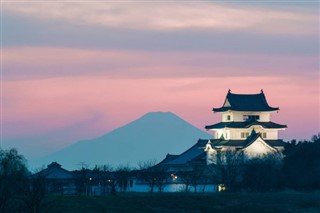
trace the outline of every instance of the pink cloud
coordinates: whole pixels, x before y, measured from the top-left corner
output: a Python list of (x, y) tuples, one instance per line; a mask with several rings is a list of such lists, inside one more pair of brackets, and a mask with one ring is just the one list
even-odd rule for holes
[(102, 2), (98, 3), (86, 2), (48, 2), (24, 3), (6, 2), (3, 9), (16, 13), (39, 19), (57, 20), (82, 25), (90, 25), (102, 27), (108, 27), (163, 31), (168, 31), (181, 30), (185, 29), (190, 30), (199, 29), (237, 32), (244, 30), (266, 34), (289, 34), (297, 36), (303, 36), (317, 33), (316, 27), (318, 18), (317, 14), (308, 13), (303, 10), (295, 11), (282, 7), (275, 7), (269, 8), (262, 5), (258, 6), (243, 7), (236, 4), (221, 4), (213, 2), (186, 2), (182, 4), (175, 2)]
[(48, 136), (43, 140), (37, 140), (38, 146), (63, 147), (76, 141), (96, 137), (125, 124), (150, 111), (172, 111), (202, 130), (205, 125), (216, 123), (220, 120), (220, 115), (212, 113), (211, 108), (222, 105), (228, 88), (237, 93), (257, 93), (263, 88), (271, 106), (280, 107), (281, 111), (273, 116), (274, 120), (282, 124), (287, 124), (289, 128), (280, 135), (287, 139), (306, 139), (319, 132), (319, 75), (316, 67), (318, 63), (316, 57), (279, 56), (244, 54), (221, 54), (206, 52), (148, 52), (144, 51), (94, 50), (44, 47), (21, 47), (3, 49), (3, 75), (6, 80), (2, 82), (3, 86), (3, 138), (20, 138), (23, 143), (28, 143), (24, 139), (39, 135)]
[[(7, 103), (3, 109), (4, 117), (4, 137), (13, 137), (43, 133), (43, 134), (70, 128), (73, 133), (75, 141), (86, 138), (98, 136), (125, 124), (150, 111), (172, 111), (201, 129), (207, 124), (211, 124), (220, 120), (220, 116), (211, 112), (212, 107), (222, 106), (228, 87), (236, 93), (258, 93), (263, 88), (271, 106), (280, 107), (280, 113), (273, 116), (275, 121), (284, 124), (288, 124), (289, 128), (282, 134), (286, 139), (299, 138), (307, 138), (319, 131), (319, 115), (318, 94), (313, 86), (305, 87), (309, 80), (266, 77), (192, 78), (154, 79), (115, 79), (96, 77), (65, 77), (40, 80), (5, 82), (3, 86), (5, 91), (4, 96)], [(73, 130), (71, 129), (78, 124), (82, 124), (82, 128)]]
[[(297, 75), (303, 77), (314, 77), (317, 73), (318, 58), (313, 56), (297, 56), (277, 55), (255, 54), (224, 54), (205, 52), (152, 52), (144, 51), (94, 50), (45, 47), (19, 47), (17, 48), (5, 48), (3, 58), (4, 78), (9, 80), (26, 79), (35, 79), (70, 76), (89, 76), (98, 75), (103, 77), (122, 78), (154, 78), (199, 77), (234, 76), (270, 76)], [(302, 68), (307, 75), (301, 75)]]

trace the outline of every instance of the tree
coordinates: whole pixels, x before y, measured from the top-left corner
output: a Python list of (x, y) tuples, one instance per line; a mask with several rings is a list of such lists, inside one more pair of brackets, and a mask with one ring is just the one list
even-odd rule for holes
[(264, 156), (246, 160), (243, 165), (243, 176), (241, 184), (241, 187), (248, 190), (256, 192), (262, 192), (279, 189), (282, 178), (281, 173), (282, 160), (280, 156), (275, 154), (270, 154)]
[(108, 165), (99, 165), (101, 166), (96, 165), (92, 172), (92, 175), (95, 181), (94, 182), (100, 186), (101, 192), (104, 195), (106, 195), (107, 191), (112, 191), (110, 190), (111, 186), (111, 182), (113, 178), (112, 172), (113, 170), (112, 166)]
[(219, 183), (224, 185), (227, 191), (235, 191), (239, 185), (241, 181), (242, 174), (242, 167), (244, 160), (244, 158), (243, 153), (236, 150), (226, 150), (222, 151), (218, 151), (217, 154), (217, 162), (215, 167), (212, 168), (215, 170), (212, 174), (214, 175), (213, 179), (217, 179)]
[(130, 175), (131, 168), (128, 166), (120, 166), (112, 173), (114, 174), (112, 180), (112, 193), (115, 194), (116, 190), (115, 190), (116, 188), (114, 187), (118, 186), (121, 192), (125, 192), (127, 190), (128, 184), (129, 179)]
[(167, 183), (168, 174), (167, 173), (162, 165), (157, 165), (159, 166), (154, 167), (152, 172), (154, 176), (155, 182), (156, 187), (157, 187), (159, 192), (162, 192)]
[(193, 186), (194, 188), (194, 192), (197, 192), (197, 186), (202, 182), (206, 182), (206, 178), (207, 178), (205, 171), (206, 165), (200, 162), (190, 162), (188, 166), (189, 169), (185, 171), (180, 171), (178, 174), (178, 176), (181, 181), (181, 182), (185, 184), (185, 192), (188, 192), (189, 190), (189, 186)]
[(46, 195), (46, 177), (40, 172), (30, 176), (24, 180), (24, 185), (22, 189), (23, 197), (22, 195), (22, 200), (23, 200), (27, 210), (31, 213), (38, 213), (43, 209), (43, 205), (42, 205)]
[(27, 176), (28, 175), (28, 171), (26, 167), (26, 160), (23, 156), (18, 153), (17, 149), (12, 148), (8, 150), (0, 150), (0, 212), (11, 212), (18, 206), (17, 203), (13, 204), (13, 202), (17, 199), (16, 195), (21, 193), (20, 189), (22, 188), (22, 184)]
[(289, 143), (285, 146), (284, 154), (285, 156), (283, 162), (284, 163), (283, 167), (284, 179), (287, 181), (284, 183), (286, 187), (292, 188), (298, 190), (320, 190), (320, 154), (320, 133), (313, 136), (311, 140), (307, 141), (299, 141), (298, 143), (294, 140)]
[(83, 167), (79, 170), (73, 171), (73, 172), (75, 179), (75, 183), (77, 190), (78, 195), (84, 195), (82, 194), (88, 195), (88, 183), (90, 171), (89, 169)]
[(151, 194), (153, 191), (154, 193), (154, 188), (157, 187), (160, 193), (161, 192), (162, 192), (165, 186), (168, 174), (166, 173), (164, 167), (161, 165), (156, 165), (156, 161), (154, 160), (148, 160), (150, 161), (139, 162), (139, 164), (138, 164), (140, 171), (139, 169), (138, 175), (139, 173), (139, 178), (147, 183), (150, 189)]

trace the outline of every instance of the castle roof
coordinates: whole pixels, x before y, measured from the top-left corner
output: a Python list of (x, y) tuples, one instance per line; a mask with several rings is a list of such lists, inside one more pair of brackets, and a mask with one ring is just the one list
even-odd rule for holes
[[(258, 138), (253, 137), (251, 138), (249, 137), (248, 139), (244, 140), (222, 140), (218, 139), (212, 140), (211, 139), (212, 147), (226, 146), (228, 147), (232, 146), (240, 148), (246, 147), (247, 146), (257, 139)], [(264, 142), (268, 144), (268, 145), (272, 147), (277, 146), (284, 146), (285, 144), (286, 143), (282, 141), (284, 140), (279, 139), (277, 140), (264, 140)]]
[[(166, 165), (178, 165), (185, 164), (195, 159), (201, 157), (199, 156), (205, 155), (204, 148), (208, 140), (205, 140), (199, 139), (197, 143), (195, 144), (190, 148), (181, 154), (179, 155), (175, 155), (175, 156), (172, 160), (164, 160), (160, 163), (162, 163)], [(166, 159), (167, 159), (168, 155), (167, 155)]]
[(160, 165), (165, 164), (171, 161), (180, 156), (181, 155), (177, 155), (167, 154), (165, 158), (166, 159), (164, 159), (159, 163), (156, 165)]
[(211, 125), (205, 126), (206, 129), (214, 129), (233, 128), (237, 128), (235, 129), (244, 128), (250, 128), (251, 126), (258, 125), (264, 128), (271, 129), (278, 129), (287, 128), (287, 126), (285, 125), (279, 124), (272, 122), (261, 122), (254, 120), (247, 120), (249, 121), (241, 122), (221, 122)]
[(218, 108), (213, 108), (214, 113), (215, 112), (224, 112), (229, 110), (238, 111), (262, 111), (260, 112), (267, 111), (275, 111), (280, 109), (278, 108), (272, 107), (268, 105), (267, 101), (262, 89), (260, 94), (234, 94), (229, 90), (224, 103), (222, 107)]
[[(167, 157), (157, 165), (168, 165), (166, 166), (173, 165), (171, 166), (178, 165), (184, 165), (187, 163), (200, 158), (205, 157), (206, 153), (204, 149), (209, 140), (212, 143), (210, 143), (213, 148), (222, 148), (223, 146), (228, 147), (234, 147), (240, 149), (246, 148), (247, 147), (253, 143), (259, 137), (261, 137), (260, 133), (256, 133), (254, 130), (249, 137), (245, 140), (233, 140), (211, 139), (199, 139), (197, 143), (187, 150), (181, 154), (179, 155), (167, 155)], [(279, 139), (277, 140), (263, 140), (265, 143), (271, 147), (281, 147), (285, 145), (285, 141)]]

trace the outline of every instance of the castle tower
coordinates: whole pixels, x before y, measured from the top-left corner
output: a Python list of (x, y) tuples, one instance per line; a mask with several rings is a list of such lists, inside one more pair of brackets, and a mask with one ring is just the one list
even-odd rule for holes
[[(222, 121), (213, 125), (209, 125), (205, 127), (208, 131), (212, 131), (216, 139), (210, 141), (212, 149), (229, 149), (240, 150), (249, 157), (254, 157), (260, 155), (281, 151), (283, 149), (284, 143), (281, 139), (278, 139), (278, 131), (287, 129), (287, 125), (278, 124), (271, 121), (271, 114), (279, 110), (279, 108), (269, 106), (262, 89), (260, 94), (234, 94), (229, 90), (223, 105), (219, 108), (213, 108), (213, 113), (221, 113)], [(210, 151), (207, 147), (207, 152)]]

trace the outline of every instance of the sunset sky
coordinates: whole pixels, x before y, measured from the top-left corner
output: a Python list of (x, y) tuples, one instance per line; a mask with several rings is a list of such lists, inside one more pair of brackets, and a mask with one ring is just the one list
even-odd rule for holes
[(279, 113), (274, 113), (272, 118), (275, 122), (288, 125), (288, 129), (279, 135), (286, 140), (297, 139), (308, 139), (320, 131), (319, 64), (319, 3), (315, 1), (246, 1), (111, 1), (28, 1), (1, 1), (2, 29), (2, 94), (2, 148), (16, 147), (28, 158), (39, 157), (60, 149), (80, 140), (97, 137), (123, 125), (151, 111), (171, 111), (195, 126), (201, 129), (220, 120), (220, 115), (212, 113), (212, 107), (218, 107), (222, 105), (229, 87), (233, 93), (259, 93), (263, 88), (270, 106), (281, 108)]

